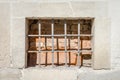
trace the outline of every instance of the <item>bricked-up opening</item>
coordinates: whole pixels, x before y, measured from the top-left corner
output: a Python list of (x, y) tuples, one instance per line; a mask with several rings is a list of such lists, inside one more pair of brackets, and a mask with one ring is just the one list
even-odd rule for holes
[(36, 66), (65, 66), (85, 66), (90, 67), (91, 65), (91, 61), (93, 49), (93, 29), (92, 25), (93, 23), (93, 18), (50, 18), (35, 18), (37, 19), (28, 18), (27, 21), (27, 35), (26, 39), (27, 51), (27, 67)]

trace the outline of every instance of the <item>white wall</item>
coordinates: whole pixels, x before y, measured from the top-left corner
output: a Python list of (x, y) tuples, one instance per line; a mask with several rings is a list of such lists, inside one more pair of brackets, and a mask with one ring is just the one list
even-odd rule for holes
[[(111, 37), (110, 35), (111, 39), (111, 45), (110, 43), (111, 47), (111, 64), (112, 68), (119, 68), (120, 66), (120, 30), (119, 32), (120, 28), (119, 26), (120, 24), (120, 0), (12, 0), (14, 1), (18, 1), (18, 2), (22, 1), (23, 2), (33, 2), (31, 1), (35, 2), (39, 1), (37, 2), (61, 2), (76, 1), (83, 1), (81, 2), (85, 1), (83, 2), (92, 1), (90, 2), (97, 1), (107, 1), (108, 3), (108, 8), (109, 12), (108, 10), (109, 14), (108, 12), (109, 15), (108, 15), (110, 19), (111, 23), (110, 25), (111, 29), (110, 27), (111, 31)], [(9, 1), (7, 0), (0, 0), (3, 1)]]
[[(18, 32), (25, 31), (23, 27), (20, 29), (19, 30), (18, 28), (22, 26), (25, 26), (24, 18), (27, 14), (27, 17), (34, 15), (37, 15), (34, 13), (31, 15), (30, 15), (26, 13), (30, 11), (30, 9), (27, 11), (18, 13), (19, 9), (22, 9), (23, 9), (31, 6), (27, 5), (26, 5), (19, 7), (20, 4), (17, 3), (21, 2), (21, 5), (28, 2), (33, 5), (35, 2), (39, 4), (35, 5), (37, 8), (40, 7), (39, 3), (49, 3), (47, 2), (54, 3), (74, 1), (80, 1), (84, 2), (91, 1), (89, 2), (98, 1), (107, 1), (108, 3), (108, 14), (106, 14), (107, 10), (103, 11), (105, 10), (103, 9), (102, 13), (98, 14), (104, 14), (104, 16), (107, 16), (111, 22), (111, 25), (109, 25), (111, 30), (111, 36), (110, 34), (111, 40), (111, 44), (110, 42), (111, 47), (111, 51), (110, 49), (111, 55), (111, 62), (112, 68), (113, 68), (117, 69), (117, 73), (116, 71), (113, 72), (109, 70), (108, 73), (110, 73), (109, 78), (104, 79), (105, 80), (115, 79), (119, 80), (120, 78), (118, 74), (119, 74), (120, 62), (120, 0), (0, 0), (0, 37), (0, 68), (1, 66), (0, 73), (0, 80), (24, 80), (20, 77), (24, 75), (24, 77), (28, 75), (26, 74), (25, 76), (24, 74), (24, 70), (16, 68), (18, 67), (20, 68), (21, 66), (24, 67), (24, 63), (21, 62), (24, 62), (24, 55), (25, 54), (19, 55), (22, 53), (16, 53), (19, 52), (19, 48), (18, 50), (14, 50), (14, 51), (12, 54), (10, 48), (12, 47), (13, 47), (12, 49), (16, 48), (16, 44), (17, 44), (21, 45), (20, 49), (22, 49), (24, 54), (24, 48), (25, 44), (22, 45), (21, 43), (16, 41), (14, 36), (9, 35), (12, 34), (13, 34), (19, 37), (24, 36), (25, 38), (25, 35), (24, 33), (20, 34), (18, 34)], [(83, 70), (82, 75), (81, 74), (81, 70), (83, 69), (75, 70), (78, 71), (82, 77), (87, 79), (88, 80), (92, 77), (91, 76), (89, 76), (90, 73), (93, 76), (91, 80), (93, 80), (93, 79), (96, 74), (98, 74), (99, 78), (100, 78), (99, 74), (98, 73), (99, 71), (95, 71), (93, 75), (92, 74), (94, 72), (85, 69)], [(82, 13), (72, 13), (72, 9), (69, 10), (70, 5), (69, 3), (69, 7), (65, 5), (62, 7), (66, 7), (66, 9), (62, 16), (71, 16), (71, 13), (74, 17), (74, 15), (79, 16), (79, 14), (85, 15)], [(10, 47), (10, 40), (14, 41), (15, 43)], [(13, 6), (18, 6), (19, 8), (18, 10), (16, 7), (12, 8), (11, 7)], [(78, 74), (75, 73), (74, 77), (76, 78)], [(70, 14), (67, 13), (66, 15), (66, 13), (68, 9)], [(73, 4), (74, 8), (78, 6)], [(14, 10), (13, 15), (11, 13), (12, 10)], [(9, 32), (11, 31), (15, 31), (17, 33)], [(17, 38), (20, 41), (24, 39), (24, 38), (19, 39)], [(94, 80), (98, 80), (98, 78), (97, 76)], [(41, 13), (36, 16), (39, 16), (43, 13), (39, 12)], [(104, 5), (100, 4), (98, 4), (102, 7)], [(104, 21), (102, 21), (99, 23), (104, 23)], [(93, 15), (92, 12), (91, 14), (87, 14), (89, 15)], [(63, 11), (60, 7), (59, 9), (62, 11)], [(105, 77), (107, 76), (102, 76), (102, 78)], [(16, 55), (14, 56), (10, 57), (12, 56), (10, 55)], [(11, 62), (13, 64), (10, 66)], [(101, 74), (105, 73), (104, 72), (100, 73)], [(24, 23), (21, 25), (21, 22)], [(8, 67), (12, 67), (13, 68), (8, 68)], [(38, 11), (40, 10), (36, 10), (34, 11)], [(21, 61), (21, 57), (23, 58)], [(57, 10), (56, 8), (53, 9)], [(4, 68), (7, 67), (8, 69)], [(107, 73), (103, 74), (106, 75)], [(98, 11), (100, 11), (99, 8)], [(49, 13), (48, 17), (50, 15)], [(59, 15), (58, 13), (57, 17)], [(9, 38), (12, 37), (12, 39)], [(103, 79), (99, 79), (101, 80), (103, 80)], [(33, 74), (31, 71), (30, 72)], [(33, 1), (34, 3), (32, 3)], [(33, 6), (32, 8), (34, 8)], [(100, 56), (102, 56), (101, 54)], [(103, 59), (102, 61), (104, 61)], [(22, 74), (21, 72), (22, 70)], [(82, 80), (81, 78), (80, 80)], [(14, 5), (11, 5), (12, 4)], [(43, 6), (44, 8), (44, 5)], [(23, 14), (25, 15), (22, 15)], [(13, 69), (14, 68), (16, 69)], [(15, 75), (17, 76), (14, 76)], [(29, 78), (29, 75), (28, 76)]]
[(0, 14), (0, 66), (3, 67), (10, 67), (10, 7), (9, 3), (0, 3), (0, 11), (1, 9)]
[[(108, 15), (111, 21), (111, 26), (110, 24), (111, 30), (111, 63), (112, 67), (120, 67), (120, 59), (119, 61), (120, 55), (120, 42), (119, 31), (120, 27), (119, 29), (120, 21), (119, 23), (120, 17), (120, 7), (119, 9), (120, 5), (119, 6), (120, 2), (119, 0), (113, 0), (115, 1), (111, 0), (0, 0), (0, 3), (1, 9), (5, 9), (1, 12), (0, 16), (1, 14), (1, 17), (4, 17), (0, 22), (3, 27), (3, 22), (2, 22), (5, 17), (8, 23), (7, 25), (8, 27), (9, 28), (5, 27), (8, 28), (4, 30), (5, 33), (3, 38), (2, 40), (2, 36), (0, 40), (1, 40), (1, 46), (2, 44), (3, 46), (2, 42), (3, 43), (2, 41), (5, 37), (5, 35), (7, 40), (8, 40), (6, 43), (7, 48), (5, 49), (9, 49), (8, 48), (10, 44), (9, 45), (10, 41), (9, 43), (10, 34), (9, 36), (10, 25), (8, 21), (10, 21), (11, 23), (10, 17), (11, 19), (12, 14), (11, 16), (10, 10), (12, 10), (10, 4), (11, 6), (11, 2), (14, 2), (15, 6), (16, 5), (18, 4), (15, 4), (20, 2), (24, 4), (23, 2), (31, 2), (32, 5), (32, 2), (45, 3), (51, 2), (50, 3), (68, 2), (73, 1), (71, 2), (78, 1), (82, 2), (86, 2), (90, 1), (88, 2), (99, 1), (97, 2), (101, 1), (105, 1), (108, 2), (108, 8), (109, 12), (108, 10), (109, 14), (108, 12), (109, 15)], [(10, 50), (6, 50), (2, 49), (2, 48), (0, 49), (5, 51), (2, 52), (6, 54), (7, 55), (8, 53), (8, 56), (6, 56), (5, 55), (1, 53), (2, 55), (1, 54), (1, 59), (4, 63), (5, 60), (5, 57), (7, 57), (8, 61), (5, 62), (9, 63), (5, 65), (10, 66)], [(69, 16), (72, 14), (72, 16), (77, 16), (82, 13), (78, 13), (77, 11), (77, 14), (73, 13), (72, 12), (72, 8), (71, 10), (67, 10), (66, 8), (66, 11), (70, 11), (69, 13), (71, 14), (69, 15), (68, 13), (67, 15), (65, 14), (66, 12), (62, 15), (67, 16)], [(22, 12), (19, 14), (17, 14), (18, 15), (24, 14), (28, 16), (29, 16), (27, 13), (29, 10), (28, 11)], [(14, 12), (14, 16), (16, 16), (16, 12), (17, 12), (17, 9), (15, 13), (14, 11), (13, 14)], [(1, 31), (2, 29), (1, 33), (3, 31), (1, 26)], [(105, 15), (106, 17), (106, 13), (105, 11)], [(40, 6), (39, 3), (38, 6)], [(6, 12), (6, 14), (3, 13)], [(93, 13), (89, 14), (92, 15), (92, 14)], [(74, 4), (73, 7), (74, 9)], [(20, 7), (23, 8), (25, 7)], [(30, 17), (31, 16), (33, 15), (30, 15)], [(52, 15), (47, 15), (50, 16)], [(3, 35), (2, 33), (1, 36)], [(103, 6), (102, 4), (101, 6)], [(37, 11), (36, 9), (35, 11)], [(82, 15), (84, 15), (83, 13)], [(23, 15), (22, 17), (24, 17)], [(2, 60), (3, 58), (4, 60)], [(15, 59), (14, 61), (16, 61)], [(37, 5), (36, 6), (37, 8)], [(104, 11), (103, 12), (104, 14)]]
[(111, 18), (111, 60), (112, 68), (113, 68), (117, 67), (116, 68), (120, 67), (120, 0), (112, 0), (110, 1), (109, 2), (109, 15)]

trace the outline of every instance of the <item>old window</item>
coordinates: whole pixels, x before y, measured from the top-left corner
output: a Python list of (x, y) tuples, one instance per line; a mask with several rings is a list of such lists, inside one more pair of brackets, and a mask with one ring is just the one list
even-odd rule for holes
[(91, 66), (91, 60), (93, 48), (93, 41), (92, 43), (93, 35), (93, 29), (92, 25), (93, 21), (93, 18), (34, 18), (36, 19), (31, 18), (27, 18), (27, 35), (26, 39), (27, 57), (27, 67), (35, 66), (39, 66), (43, 67), (48, 66), (85, 66)]

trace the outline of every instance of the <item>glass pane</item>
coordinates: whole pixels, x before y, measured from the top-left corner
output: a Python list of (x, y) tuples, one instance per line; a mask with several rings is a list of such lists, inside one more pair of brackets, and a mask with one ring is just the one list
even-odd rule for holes
[(60, 34), (58, 35), (64, 34), (64, 20), (54, 20), (54, 34)]
[(51, 35), (51, 22), (53, 21), (49, 20), (41, 20), (41, 35)]
[(29, 53), (28, 55), (27, 53), (27, 57), (28, 61), (27, 59), (27, 64), (29, 67), (34, 66), (38, 65), (37, 64), (37, 53)]
[(28, 29), (28, 34), (31, 35), (38, 35), (38, 20), (29, 20)]
[(92, 58), (91, 60), (92, 56), (92, 53), (90, 52), (86, 52), (82, 53), (83, 55), (83, 66), (89, 67), (93, 66), (91, 65), (92, 63)]
[(41, 50), (52, 50), (52, 38), (50, 37), (41, 37), (41, 43), (42, 41)]
[(77, 52), (68, 52), (68, 60), (69, 62), (68, 63), (70, 66), (78, 64), (77, 63)]
[(83, 40), (82, 43), (83, 46), (82, 47), (83, 50), (91, 50), (91, 40)]
[(38, 50), (38, 37), (29, 37), (28, 40), (29, 38), (28, 43), (28, 50)]
[(90, 46), (92, 45), (91, 42), (91, 37), (87, 36), (84, 36), (80, 37), (81, 41), (80, 39), (81, 43), (80, 45), (82, 50), (91, 50), (92, 47)]
[(67, 34), (78, 34), (78, 20), (68, 20), (67, 23)]
[(80, 34), (91, 34), (92, 25), (92, 21), (90, 20), (81, 20), (80, 30)]
[(78, 37), (70, 36), (71, 37), (67, 37), (67, 49), (70, 50), (78, 50)]

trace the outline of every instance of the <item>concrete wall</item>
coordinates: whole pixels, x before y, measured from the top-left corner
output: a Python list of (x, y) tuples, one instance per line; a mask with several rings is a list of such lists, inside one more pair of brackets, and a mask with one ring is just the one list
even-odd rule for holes
[[(12, 22), (10, 23), (12, 24), (11, 29), (12, 30), (11, 33), (12, 33), (11, 36), (11, 47), (12, 61), (13, 67), (22, 68), (25, 66), (25, 18), (28, 17), (94, 17), (95, 19), (95, 23), (94, 25), (96, 30), (95, 31), (95, 35), (94, 43), (95, 41), (94, 50), (95, 50), (93, 56), (94, 61), (93, 64), (94, 69), (109, 68), (110, 68), (110, 60), (109, 55), (110, 55), (109, 42), (110, 41), (109, 34), (109, 27), (111, 26), (106, 25), (109, 21), (107, 14), (107, 3), (105, 2), (79, 2), (73, 1), (68, 3), (68, 2), (44, 3), (36, 3), (27, 2), (21, 3), (19, 2), (11, 3), (11, 13), (12, 11), (11, 18)], [(106, 46), (100, 50), (100, 47), (104, 45), (104, 43), (108, 45)], [(106, 59), (106, 61), (102, 62), (101, 59)], [(101, 38), (104, 38), (104, 41), (102, 42), (103, 39)], [(102, 25), (102, 29), (101, 27), (100, 25)], [(99, 34), (102, 32), (103, 34)], [(55, 11), (54, 13), (52, 12)], [(99, 22), (102, 21), (104, 22)], [(105, 34), (107, 35), (102, 35)], [(17, 40), (19, 39), (20, 41)], [(101, 32), (100, 30), (101, 28)], [(102, 13), (103, 12), (105, 13)], [(104, 30), (104, 33), (103, 32)], [(104, 54), (101, 54), (102, 53)], [(19, 57), (20, 56), (22, 57)]]
[(1, 9), (0, 14), (0, 52), (1, 50), (0, 55), (0, 67), (10, 67), (10, 61), (11, 63), (10, 56), (10, 14), (11, 16), (10, 11), (10, 4), (8, 3), (0, 3), (0, 11)]
[(98, 69), (105, 68), (107, 69), (110, 68), (110, 19), (106, 18), (96, 18), (95, 22), (95, 26), (94, 35), (95, 33), (94, 42), (94, 50), (93, 61), (94, 61), (93, 65), (94, 69)]
[[(119, 80), (120, 78), (118, 74), (119, 74), (120, 62), (120, 54), (119, 56), (120, 50), (120, 45), (119, 28), (120, 22), (119, 24), (120, 17), (119, 13), (120, 13), (119, 5), (120, 1), (118, 0), (113, 1), (111, 0), (81, 0), (59, 0), (61, 1), (55, 0), (49, 0), (51, 1), (45, 0), (0, 0), (0, 52), (0, 80), (26, 80), (35, 78), (37, 80), (41, 79), (48, 80), (48, 79), (63, 80), (99, 80), (97, 79), (104, 80)], [(96, 70), (92, 70), (88, 68), (83, 68), (77, 69), (79, 68), (69, 69), (65, 68), (59, 69), (53, 69), (55, 70), (54, 74), (51, 68), (46, 70), (38, 68), (23, 69), (25, 66), (25, 17), (89, 17), (87, 16), (95, 17), (95, 22), (94, 27), (95, 25), (95, 32), (94, 36), (95, 36), (94, 40), (95, 46), (94, 44), (93, 64), (93, 68), (95, 69), (99, 69), (106, 68), (106, 69), (110, 68), (110, 64), (112, 69), (113, 70), (100, 70), (102, 71)], [(48, 76), (48, 78), (42, 77), (44, 76)], [(41, 76), (37, 75), (35, 74), (40, 74)], [(58, 77), (54, 77), (55, 74)], [(104, 76), (104, 75), (108, 75), (109, 76)], [(111, 50), (110, 48), (111, 45)], [(110, 61), (111, 58), (111, 63)]]
[(111, 0), (111, 2), (109, 2), (109, 16), (111, 16), (111, 64), (112, 68), (119, 68), (120, 67), (120, 63), (119, 58), (120, 60), (120, 53), (119, 55), (120, 51), (120, 35), (119, 37), (120, 31), (119, 32), (120, 28), (120, 26), (119, 28), (120, 24), (119, 22), (120, 18), (120, 14), (119, 16), (120, 12), (120, 7), (119, 9), (120, 5), (119, 6), (120, 1), (119, 0), (113, 1)]

